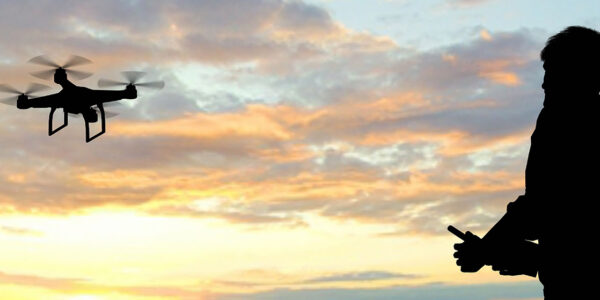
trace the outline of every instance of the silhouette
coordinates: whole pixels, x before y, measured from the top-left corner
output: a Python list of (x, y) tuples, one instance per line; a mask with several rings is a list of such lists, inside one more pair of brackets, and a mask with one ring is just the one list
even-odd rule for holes
[[(105, 122), (106, 116), (117, 115), (104, 110), (105, 103), (126, 99), (137, 99), (137, 87), (144, 87), (160, 89), (164, 87), (164, 81), (138, 83), (138, 80), (146, 73), (133, 71), (121, 72), (128, 81), (124, 82), (102, 79), (98, 81), (98, 87), (125, 86), (125, 90), (95, 90), (73, 84), (66, 76), (69, 75), (76, 79), (85, 79), (93, 74), (69, 69), (75, 66), (92, 63), (88, 59), (80, 56), (72, 55), (68, 61), (61, 66), (42, 55), (32, 58), (29, 62), (35, 64), (52, 67), (52, 69), (30, 74), (36, 77), (48, 80), (53, 77), (54, 82), (61, 86), (62, 90), (55, 94), (34, 98), (29, 98), (33, 94), (50, 88), (36, 83), (31, 84), (27, 90), (22, 92), (8, 85), (0, 84), (0, 91), (18, 95), (2, 101), (3, 104), (15, 105), (20, 109), (37, 108), (50, 108), (48, 133), (49, 137), (64, 128), (68, 125), (68, 114), (82, 115), (85, 122), (86, 132), (86, 142), (90, 142), (106, 132)], [(53, 122), (54, 112), (59, 108), (63, 108), (63, 125), (53, 129)], [(98, 121), (98, 113), (100, 114), (101, 130), (91, 137), (89, 123), (94, 123)]]
[(525, 193), (509, 204), (505, 214), (482, 239), (469, 232), (462, 233), (450, 225), (448, 229), (465, 241), (455, 244), (457, 263), (463, 272), (476, 272), (485, 265), (490, 265), (502, 275), (521, 275), (538, 276), (544, 287), (545, 300), (592, 298), (596, 289), (596, 276), (594, 272), (600, 269), (600, 253), (594, 243), (600, 227), (598, 195), (600, 163), (600, 153), (597, 146), (600, 130), (600, 32), (582, 27), (572, 26), (549, 38), (541, 54), (545, 75), (542, 87), (545, 93), (544, 106), (538, 117), (535, 130), (531, 137), (531, 145), (525, 172), (526, 186)]

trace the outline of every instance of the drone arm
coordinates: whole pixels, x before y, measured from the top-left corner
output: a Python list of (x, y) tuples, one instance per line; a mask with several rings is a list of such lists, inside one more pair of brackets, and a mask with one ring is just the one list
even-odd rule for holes
[(126, 89), (124, 90), (93, 90), (93, 92), (97, 101), (96, 103), (101, 103), (112, 102), (121, 100), (126, 99), (134, 99), (137, 97), (137, 93), (133, 93)]
[(63, 106), (58, 95), (59, 94), (52, 94), (50, 95), (44, 96), (26, 100), (27, 105), (28, 107), (41, 108), (57, 107), (61, 107)]

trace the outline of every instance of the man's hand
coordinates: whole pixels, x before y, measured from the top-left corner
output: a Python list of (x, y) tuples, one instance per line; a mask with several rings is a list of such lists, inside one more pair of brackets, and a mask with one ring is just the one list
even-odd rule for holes
[(521, 275), (536, 276), (538, 268), (539, 249), (538, 244), (524, 240), (522, 241), (505, 242), (496, 246), (492, 254), (491, 264), (494, 271), (499, 271), (500, 275), (506, 275), (510, 276)]
[(476, 272), (482, 268), (485, 264), (484, 259), (485, 252), (483, 242), (479, 237), (473, 234), (469, 230), (465, 234), (465, 241), (462, 243), (453, 244), (456, 251), (453, 256), (457, 259), (456, 264), (461, 267), (461, 272)]
[(492, 265), (492, 270), (497, 271), (498, 271), (500, 275), (509, 276), (525, 275), (524, 271), (519, 269), (519, 266), (515, 266), (511, 264), (497, 263), (493, 264)]

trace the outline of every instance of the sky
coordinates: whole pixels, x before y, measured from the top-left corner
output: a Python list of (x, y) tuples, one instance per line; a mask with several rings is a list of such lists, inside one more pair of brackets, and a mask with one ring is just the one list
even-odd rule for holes
[(483, 235), (503, 214), (507, 204), (524, 192), (524, 170), (531, 136), (543, 99), (540, 52), (547, 38), (568, 26), (577, 24), (599, 30), (599, 1), (399, 0), (323, 0), (289, 1), (267, 0), (201, 0), (187, 1), (0, 1), (0, 81), (22, 90), (30, 81), (50, 85), (50, 93), (61, 90), (58, 85), (28, 75), (43, 68), (26, 62), (41, 53), (63, 63), (72, 53), (92, 59), (93, 63), (75, 68), (95, 75), (74, 83), (96, 89), (99, 78), (120, 79), (121, 70), (146, 71), (146, 80), (164, 80), (167, 86), (159, 91), (139, 89), (139, 99), (125, 100), (111, 110), (120, 114), (108, 120), (107, 133), (88, 144), (82, 119), (70, 118), (69, 126), (51, 137), (47, 136), (48, 109), (19, 110), (3, 104), (0, 108), (0, 288), (2, 299), (58, 299), (81, 300), (120, 299), (346, 299), (471, 299), (475, 300), (542, 299), (541, 285), (531, 276), (503, 277), (487, 268), (475, 274), (461, 274), (452, 257), (452, 244), (459, 241), (445, 230), (448, 224)]

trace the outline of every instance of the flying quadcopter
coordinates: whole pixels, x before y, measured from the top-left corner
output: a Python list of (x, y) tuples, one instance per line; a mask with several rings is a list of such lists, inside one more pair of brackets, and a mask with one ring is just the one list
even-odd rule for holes
[[(0, 101), (5, 104), (16, 105), (18, 109), (41, 108), (50, 108), (48, 134), (50, 136), (56, 133), (68, 125), (68, 114), (82, 115), (85, 122), (86, 132), (86, 142), (90, 142), (106, 132), (105, 120), (107, 116), (111, 118), (111, 113), (104, 110), (104, 106), (123, 99), (137, 99), (137, 87), (160, 89), (164, 87), (164, 81), (158, 81), (138, 83), (139, 79), (144, 76), (144, 72), (130, 71), (122, 72), (127, 82), (101, 79), (97, 82), (100, 88), (107, 87), (125, 86), (125, 90), (95, 90), (73, 84), (67, 77), (67, 75), (79, 80), (84, 79), (92, 75), (91, 73), (69, 69), (72, 67), (92, 63), (89, 59), (80, 56), (72, 55), (65, 64), (59, 65), (45, 56), (41, 55), (33, 58), (29, 62), (35, 64), (52, 67), (52, 69), (33, 73), (30, 74), (41, 79), (49, 80), (53, 77), (54, 82), (63, 88), (59, 93), (34, 98), (30, 98), (31, 94), (46, 90), (50, 87), (33, 82), (26, 91), (20, 91), (8, 85), (0, 84), (0, 92), (11, 93), (19, 96)], [(63, 124), (57, 128), (53, 128), (53, 119), (54, 113), (59, 107), (63, 109), (64, 119)], [(101, 131), (90, 137), (90, 123), (97, 123), (100, 115), (101, 125)]]

